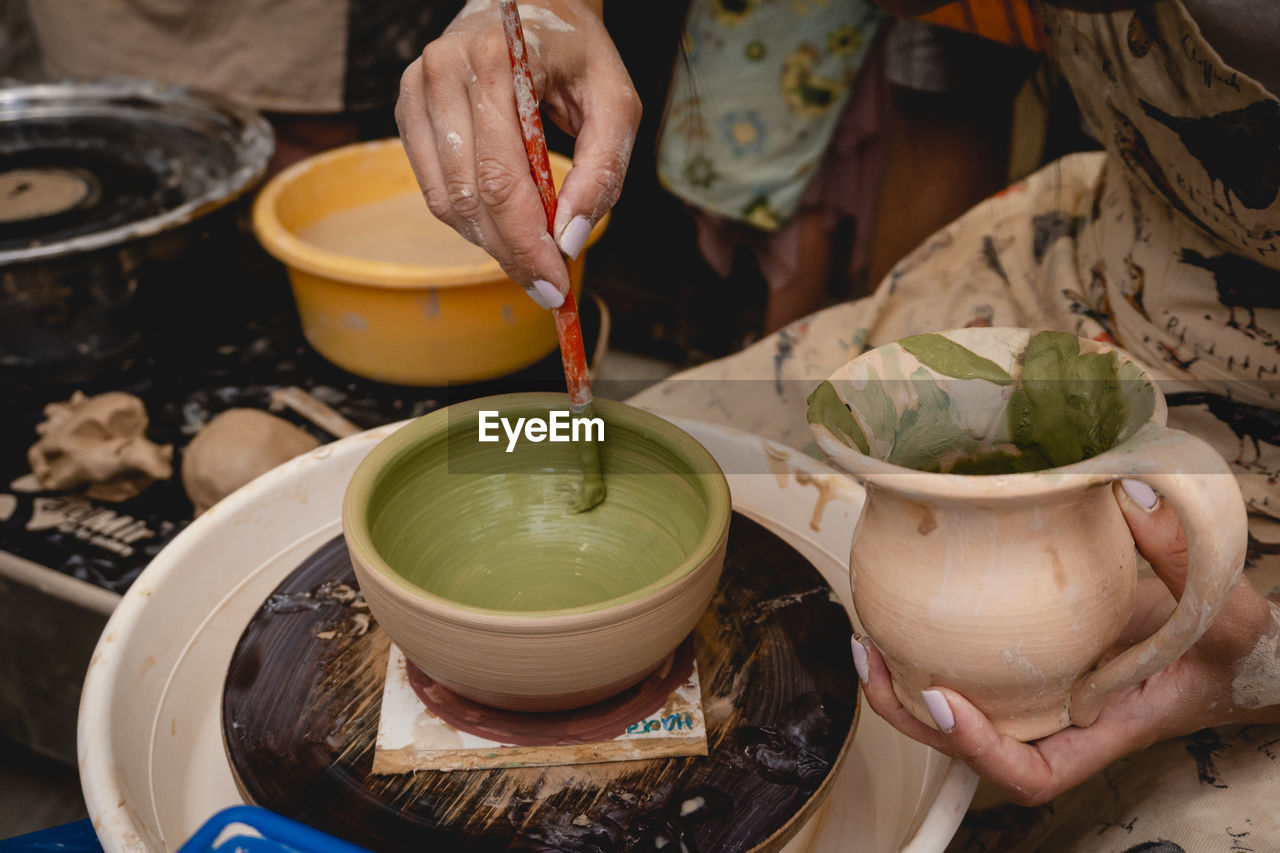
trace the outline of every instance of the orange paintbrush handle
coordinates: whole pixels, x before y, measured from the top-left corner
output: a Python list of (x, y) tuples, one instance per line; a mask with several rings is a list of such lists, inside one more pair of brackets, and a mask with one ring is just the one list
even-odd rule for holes
[[(515, 96), (523, 140), (532, 176), (541, 196), (548, 233), (553, 229), (556, 210), (556, 196), (538, 103), (528, 62), (522, 27), (515, 0), (498, 0), (513, 73)], [(580, 412), (592, 401), (585, 352), (576, 301), (572, 289), (565, 297), (563, 304), (554, 310), (562, 358), (571, 405)]]

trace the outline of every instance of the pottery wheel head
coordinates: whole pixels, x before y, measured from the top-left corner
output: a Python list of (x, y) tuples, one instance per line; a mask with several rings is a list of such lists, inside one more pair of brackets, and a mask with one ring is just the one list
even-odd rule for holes
[(71, 168), (46, 168), (34, 169), (20, 168), (0, 173), (0, 224), (43, 218), (64, 212), (93, 201), (99, 195), (99, 184), (93, 175), (83, 170)]

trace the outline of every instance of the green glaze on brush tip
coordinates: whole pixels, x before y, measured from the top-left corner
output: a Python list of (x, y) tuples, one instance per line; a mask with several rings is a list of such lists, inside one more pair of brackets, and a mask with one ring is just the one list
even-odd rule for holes
[[(599, 447), (595, 441), (576, 442), (582, 469), (582, 482), (574, 497), (573, 511), (579, 513), (588, 511), (596, 507), (606, 498), (606, 486), (601, 464)], [(589, 403), (582, 413), (573, 415), (574, 419), (590, 419), (597, 416), (593, 406)]]
[(606, 486), (600, 467), (599, 455), (588, 451), (583, 454), (583, 468), (582, 481), (573, 501), (573, 512), (578, 513), (585, 512), (593, 509), (604, 501), (606, 494)]
[(855, 447), (864, 454), (869, 454), (870, 450), (866, 437), (854, 418), (850, 410), (840, 398), (835, 389), (829, 381), (823, 380), (808, 397), (807, 419), (809, 423), (822, 425), (838, 439), (848, 446)]
[(940, 334), (922, 334), (903, 339), (898, 343), (902, 348), (914, 356), (924, 365), (937, 373), (959, 379), (978, 379), (1001, 385), (1013, 384), (1013, 377), (998, 365), (950, 339)]
[[(728, 501), (721, 473), (704, 450), (705, 463), (666, 442), (632, 413), (618, 413), (614, 404), (606, 418), (605, 441), (596, 443), (609, 483), (607, 498), (588, 512), (570, 512), (572, 501), (583, 485), (578, 443), (520, 442), (510, 454), (500, 443), (479, 443), (475, 413), (450, 419), (448, 429), (404, 450), (381, 469), (369, 492), (367, 519), (372, 547), (393, 571), (412, 584), (442, 598), (473, 607), (505, 611), (548, 611), (595, 606), (636, 592), (676, 570), (703, 543), (713, 508)], [(547, 417), (549, 408), (514, 405), (501, 409), (501, 417)]]

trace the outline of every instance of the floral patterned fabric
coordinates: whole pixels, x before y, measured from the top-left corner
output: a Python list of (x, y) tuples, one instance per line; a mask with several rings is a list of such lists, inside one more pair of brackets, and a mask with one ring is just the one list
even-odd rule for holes
[[(822, 378), (869, 346), (947, 328), (994, 325), (1048, 328), (1121, 344), (1156, 376), (1170, 406), (1170, 425), (1199, 434), (1232, 463), (1253, 516), (1246, 575), (1265, 595), (1280, 589), (1280, 470), (1280, 194), (1280, 102), (1260, 84), (1224, 63), (1178, 0), (1079, 4), (1046, 0), (1043, 12), (1050, 49), (1106, 151), (1065, 157), (997, 195), (933, 236), (900, 263), (871, 297), (813, 314), (737, 355), (685, 372), (634, 399), (661, 411), (725, 423), (812, 451), (803, 399)], [(1280, 848), (1280, 726), (1252, 726), (1172, 739), (1116, 763), (1094, 779), (1038, 809), (997, 808), (971, 812), (952, 847), (964, 851), (1260, 851)]]
[(696, 208), (769, 231), (779, 229), (794, 212), (827, 147), (882, 17), (871, 0), (692, 0), (686, 20), (682, 54), (677, 60), (658, 150), (659, 179), (667, 189)]

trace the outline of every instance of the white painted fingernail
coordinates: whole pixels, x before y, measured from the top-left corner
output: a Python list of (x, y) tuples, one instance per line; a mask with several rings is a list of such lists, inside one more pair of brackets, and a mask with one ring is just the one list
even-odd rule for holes
[(954, 716), (945, 698), (941, 692), (935, 689), (923, 690), (921, 696), (930, 715), (940, 730), (944, 733), (951, 733), (955, 727), (955, 721)]
[(570, 221), (560, 236), (559, 245), (561, 251), (572, 259), (576, 259), (584, 246), (591, 231), (591, 225), (585, 216), (577, 216)]
[(857, 638), (853, 637), (851, 641), (852, 652), (855, 668), (859, 679), (865, 687), (869, 679), (869, 666), (867, 650)]
[(550, 282), (543, 280), (533, 280), (533, 286), (541, 298), (535, 300), (545, 308), (552, 309), (557, 308), (563, 304), (564, 300), (564, 295)]
[(552, 308), (545, 300), (539, 291), (532, 285), (526, 285), (524, 288), (527, 295), (533, 301), (541, 308), (546, 309)]
[(1150, 486), (1141, 481), (1129, 479), (1121, 479), (1121, 485), (1128, 497), (1148, 512), (1154, 510), (1158, 502), (1158, 497)]

